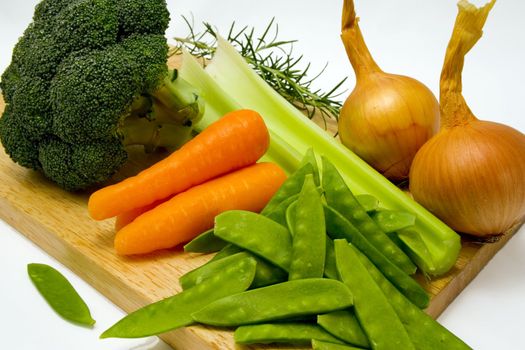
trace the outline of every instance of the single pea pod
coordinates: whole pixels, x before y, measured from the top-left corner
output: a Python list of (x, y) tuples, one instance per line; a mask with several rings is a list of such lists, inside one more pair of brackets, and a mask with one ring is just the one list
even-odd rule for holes
[(338, 344), (320, 340), (314, 339), (313, 338), (311, 343), (313, 350), (362, 350), (362, 348), (359, 348), (347, 345)]
[(301, 191), (304, 181), (305, 176), (314, 172), (312, 164), (306, 163), (287, 178), (268, 203), (263, 209), (260, 214), (265, 216), (275, 210), (276, 207), (283, 201), (292, 196), (297, 194)]
[(213, 228), (202, 233), (189, 242), (184, 246), (184, 252), (205, 253), (209, 253), (216, 252), (224, 248), (228, 243), (214, 235)]
[(460, 339), (412, 303), (401, 293), (395, 287), (377, 268), (365, 255), (358, 252), (358, 258), (363, 265), (387, 298), (403, 324), (412, 342), (418, 350), (467, 350), (471, 348)]
[(436, 267), (429, 249), (419, 233), (415, 228), (408, 228), (400, 230), (396, 233), (398, 240), (402, 243), (401, 246), (416, 264), (420, 267), (422, 271), (436, 271)]
[(314, 182), (316, 186), (320, 186), (320, 179), (319, 168), (317, 162), (317, 161), (313, 148), (309, 148), (305, 153), (305, 154), (301, 162), (299, 167), (301, 167), (307, 164), (311, 164), (312, 166), (312, 174), (314, 178)]
[(415, 273), (416, 267), (409, 258), (380, 228), (361, 206), (354, 196), (333, 164), (328, 159), (323, 157), (323, 187), (325, 191), (325, 197), (328, 205), (336, 210), (359, 230), (368, 241), (387, 258), (395, 264), (402, 270), (409, 274)]
[(410, 227), (414, 226), (416, 218), (416, 215), (406, 212), (400, 211), (396, 211), (381, 209), (373, 212), (369, 215), (374, 221), (381, 229), (384, 232), (388, 234), (394, 232)]
[(272, 211), (265, 214), (265, 216), (277, 223), (281, 224), (283, 226), (287, 226), (288, 224), (286, 216), (289, 208), (293, 203), (297, 201), (299, 194), (295, 194), (284, 200), (275, 207)]
[(247, 256), (251, 257), (257, 262), (255, 275), (252, 283), (250, 289), (256, 288), (282, 282), (287, 280), (288, 276), (287, 272), (263, 259), (236, 246), (231, 245), (234, 247), (221, 250), (222, 254), (221, 255), (217, 254), (219, 258), (210, 260), (209, 262), (189, 272), (178, 279), (183, 289), (188, 289), (221, 271), (225, 265), (230, 264), (232, 260), (234, 261)]
[(326, 237), (326, 252), (324, 273), (324, 277), (338, 280), (338, 274), (336, 265), (334, 245), (333, 241), (330, 237)]
[(179, 282), (184, 291), (197, 285), (221, 272), (225, 268), (232, 264), (250, 257), (249, 253), (241, 252), (212, 262), (208, 264), (205, 264), (183, 275), (179, 278)]
[(68, 280), (58, 271), (49, 265), (36, 263), (31, 263), (27, 265), (27, 272), (34, 285), (54, 311), (66, 320), (83, 325), (92, 326), (95, 322), (90, 313), (89, 308)]
[[(284, 226), (289, 227), (293, 219), (292, 214), (294, 209), (293, 208), (296, 204), (298, 197), (299, 199), (299, 194), (295, 194), (284, 200), (280, 204), (275, 207), (273, 211), (265, 214), (265, 216), (278, 223)], [(321, 187), (317, 187), (317, 192), (318, 190), (319, 195), (322, 195), (323, 191)], [(292, 234), (294, 232), (289, 232)]]
[(401, 321), (386, 297), (365, 268), (360, 261), (356, 252), (356, 248), (343, 239), (339, 239), (334, 241), (336, 256), (336, 260), (338, 271), (342, 281), (347, 285), (354, 295), (354, 306), (355, 312), (361, 326), (365, 332), (370, 342), (373, 346), (374, 350), (389, 349), (402, 349), (407, 350), (412, 349), (416, 349), (412, 343)]
[(363, 209), (368, 213), (369, 213), (373, 212), (379, 208), (379, 204), (380, 204), (379, 200), (375, 197), (371, 195), (367, 194), (361, 194), (355, 196), (356, 199)]
[(210, 304), (192, 315), (195, 321), (208, 325), (219, 326), (236, 326), (289, 319), (340, 310), (350, 307), (353, 302), (353, 298), (347, 286), (339, 281), (327, 279), (312, 278), (308, 279), (289, 281), (225, 297)]
[(326, 232), (323, 205), (312, 175), (307, 175), (298, 199), (294, 208), (292, 227), (293, 234), (292, 243), (292, 254), (289, 271), (289, 280), (309, 278), (318, 278), (323, 277), (325, 263), (326, 247)]
[(291, 236), (287, 228), (269, 219), (262, 215), (247, 211), (237, 210), (231, 210), (219, 214), (215, 219), (215, 226), (214, 231), (216, 235), (224, 240), (234, 244), (251, 252), (288, 271), (291, 259), (292, 241)]
[(317, 339), (329, 342), (343, 344), (343, 342), (332, 335), (316, 324), (302, 323), (276, 323), (274, 324), (263, 324), (242, 326), (237, 328), (234, 333), (235, 342), (241, 344), (260, 344), (283, 343), (297, 345), (309, 345), (312, 339)]
[(328, 235), (333, 239), (345, 239), (357, 247), (362, 252), (373, 261), (387, 278), (392, 281), (400, 291), (404, 294), (414, 303), (421, 308), (425, 308), (429, 302), (429, 297), (425, 290), (416, 281), (388, 259), (374, 246), (347, 220), (340, 214), (332, 208), (325, 206), (325, 215)]
[(205, 265), (217, 260), (219, 260), (232, 255), (242, 252), (246, 251), (245, 250), (233, 244), (229, 243), (226, 246), (220, 250), (214, 255), (210, 261), (205, 264)]
[(317, 322), (324, 330), (347, 343), (364, 348), (368, 349), (371, 347), (367, 337), (359, 323), (353, 310), (341, 310), (317, 316)]
[[(286, 227), (287, 225), (289, 231), (293, 238), (294, 234), (295, 234), (294, 230), (297, 223), (295, 215), (295, 211), (297, 206), (297, 200), (290, 204), (286, 210), (286, 215), (285, 213), (286, 219)], [(297, 196), (298, 200), (299, 196)]]
[(227, 266), (221, 271), (197, 285), (173, 296), (146, 306), (135, 311), (123, 318), (103, 333), (99, 338), (137, 338), (155, 335), (192, 324), (194, 320), (190, 315), (211, 303), (222, 298), (245, 291), (252, 283), (255, 273), (256, 261), (250, 257), (246, 257)]
[(257, 262), (255, 277), (253, 282), (249, 289), (253, 289), (275, 284), (283, 282), (288, 279), (288, 273), (282, 269), (274, 265), (262, 258), (250, 253), (250, 254)]

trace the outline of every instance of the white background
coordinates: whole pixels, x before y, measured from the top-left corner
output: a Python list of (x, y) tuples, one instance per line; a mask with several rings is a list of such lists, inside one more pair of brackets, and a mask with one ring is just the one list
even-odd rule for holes
[[(0, 294), (0, 349), (156, 349), (168, 349), (166, 345), (155, 338), (132, 340), (99, 340), (97, 335), (125, 314), (95, 290), (47, 255), (23, 236), (0, 221), (0, 269), (1, 273)], [(327, 89), (345, 76), (350, 76), (344, 88), (351, 90), (355, 80), (339, 38), (341, 1), (283, 0), (250, 1), (244, 0), (181, 0), (168, 2), (173, 19), (167, 36), (184, 35), (187, 31), (179, 16), (193, 14), (196, 24), (205, 19), (224, 32), (234, 20), (240, 25), (250, 25), (262, 30), (273, 16), (278, 23), (282, 39), (299, 39), (294, 49), (312, 63), (313, 72), (319, 70), (328, 62), (328, 70), (315, 86)], [(375, 59), (385, 71), (408, 75), (420, 80), (437, 93), (439, 76), (445, 50), (456, 14), (455, 0), (357, 0), (356, 8), (364, 36)], [(525, 306), (525, 229), (522, 228), (506, 247), (501, 251), (443, 314), (438, 320), (476, 349), (522, 349)], [(525, 1), (507, 0), (496, 4), (486, 24), (484, 36), (467, 57), (464, 72), (464, 94), (474, 113), (480, 118), (503, 122), (525, 132), (525, 22), (522, 18), (525, 8)], [(37, 293), (27, 277), (26, 265), (31, 262), (41, 262), (53, 265), (65, 274), (90, 306), (97, 323), (94, 329), (73, 326), (56, 316)], [(10, 51), (31, 19), (35, 0), (15, 1), (0, 0), (0, 72), (10, 63)]]

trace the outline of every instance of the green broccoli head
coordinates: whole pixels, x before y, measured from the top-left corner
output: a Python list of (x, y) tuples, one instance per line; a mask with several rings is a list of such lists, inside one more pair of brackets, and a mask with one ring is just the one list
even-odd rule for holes
[(39, 141), (30, 137), (26, 130), (22, 126), (16, 114), (12, 110), (11, 104), (8, 104), (5, 109), (1, 119), (0, 117), (0, 138), (4, 147), (13, 160), (23, 166), (38, 171), (42, 169), (38, 159)]
[(165, 4), (163, 1), (147, 1), (125, 0), (120, 0), (117, 4), (120, 27), (120, 36), (127, 36), (138, 33), (143, 34), (163, 34), (168, 26), (169, 20), (169, 13)]
[(44, 0), (36, 7), (33, 20), (13, 50), (12, 62), (2, 76), (0, 83), (7, 107), (0, 121), (0, 138), (6, 151), (14, 161), (25, 167), (37, 170), (66, 189), (75, 190), (87, 188), (107, 180), (120, 168), (127, 158), (126, 145), (142, 144), (147, 151), (158, 147), (177, 148), (191, 137), (191, 127), (203, 114), (203, 102), (194, 88), (180, 79), (166, 65), (168, 49), (164, 33), (168, 25), (169, 15), (164, 0)]
[(106, 180), (114, 173), (114, 169), (120, 168), (127, 158), (127, 154), (117, 139), (106, 141), (96, 141), (92, 143), (83, 143), (78, 145), (74, 145), (63, 141), (57, 138), (50, 138), (39, 144), (38, 159), (42, 167), (42, 172), (49, 178), (65, 189), (72, 190), (89, 187), (96, 183), (102, 182)]

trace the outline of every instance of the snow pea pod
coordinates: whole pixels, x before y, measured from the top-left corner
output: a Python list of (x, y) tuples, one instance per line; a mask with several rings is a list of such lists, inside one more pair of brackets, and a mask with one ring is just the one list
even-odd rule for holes
[(273, 324), (268, 324), (250, 325), (238, 327), (234, 333), (235, 342), (241, 344), (259, 344), (284, 343), (298, 345), (306, 345), (310, 344), (312, 339), (323, 340), (329, 342), (342, 344), (341, 340), (338, 339), (316, 324), (302, 323), (277, 323)]
[(305, 176), (314, 172), (312, 164), (306, 163), (287, 178), (268, 203), (263, 209), (260, 214), (265, 215), (272, 212), (280, 203), (288, 198), (293, 195), (297, 194), (301, 191), (304, 181)]
[(320, 185), (320, 181), (319, 170), (316, 157), (313, 148), (309, 148), (305, 153), (305, 154), (301, 162), (299, 167), (301, 167), (307, 164), (311, 164), (312, 166), (312, 174), (314, 178), (314, 183), (318, 186)]
[(245, 250), (233, 244), (229, 243), (226, 246), (219, 251), (217, 253), (207, 264), (212, 262), (238, 253), (245, 251)]
[(359, 348), (347, 345), (338, 344), (324, 341), (315, 339), (312, 339), (312, 342), (311, 342), (313, 350), (362, 350), (362, 348)]
[(229, 245), (216, 254), (215, 257), (205, 264), (193, 270), (182, 276), (179, 280), (183, 289), (191, 288), (195, 284), (199, 283), (222, 269), (224, 263), (219, 263), (219, 261), (230, 258), (239, 254), (252, 257), (257, 262), (255, 275), (250, 288), (256, 288), (282, 282), (288, 280), (288, 275), (286, 271), (251, 253), (243, 249), (232, 244)]
[(282, 269), (270, 263), (264, 259), (257, 256), (253, 254), (249, 253), (257, 262), (255, 277), (250, 289), (258, 288), (286, 281), (288, 278), (288, 273)]
[[(286, 221), (286, 227), (287, 225), (289, 231), (293, 239), (294, 233), (295, 235), (294, 229), (296, 224), (297, 224), (295, 215), (295, 211), (297, 206), (297, 200), (296, 200), (290, 204), (286, 210), (286, 215), (285, 213)], [(299, 196), (296, 197), (299, 198)]]
[(202, 269), (206, 269), (208, 265), (213, 263), (221, 259), (243, 252), (249, 255), (256, 260), (257, 263), (255, 275), (254, 279), (250, 288), (256, 288), (282, 282), (287, 280), (288, 276), (287, 272), (264, 259), (249, 252), (233, 244), (229, 244), (219, 251), (210, 261), (194, 270), (196, 274), (201, 273), (196, 271)]
[(205, 264), (183, 275), (179, 278), (179, 282), (183, 289), (186, 290), (192, 287), (201, 283), (207, 279), (221, 272), (222, 270), (230, 265), (247, 258), (251, 256), (245, 252), (240, 252), (224, 258), (212, 262), (208, 264)]
[(415, 228), (408, 228), (400, 230), (396, 234), (396, 235), (401, 244), (402, 247), (416, 264), (422, 268), (422, 271), (435, 271), (436, 269), (432, 256), (427, 246), (419, 233)]
[[(265, 214), (265, 216), (282, 225), (289, 227), (288, 221), (294, 220), (292, 216), (288, 217), (286, 215), (292, 215), (294, 203), (296, 202), (299, 197), (299, 194), (295, 194), (286, 199), (276, 206), (273, 211)], [(317, 187), (317, 192), (318, 190), (319, 195), (322, 195), (323, 191), (321, 187)]]
[(331, 334), (344, 341), (347, 343), (364, 348), (369, 349), (370, 345), (368, 339), (355, 315), (353, 310), (341, 310), (317, 316), (317, 323), (324, 329)]
[(388, 349), (402, 349), (407, 350), (415, 348), (398, 316), (382, 291), (369, 274), (367, 269), (361, 263), (356, 252), (356, 248), (345, 240), (334, 240), (336, 256), (336, 260), (338, 271), (342, 281), (347, 285), (352, 292), (355, 298), (355, 302), (354, 309), (360, 324), (368, 337), (370, 342), (375, 350)]
[(325, 191), (325, 197), (328, 205), (335, 209), (357, 228), (366, 238), (373, 245), (386, 257), (408, 274), (412, 274), (416, 271), (416, 267), (409, 258), (381, 229), (368, 215), (358, 202), (333, 164), (323, 157), (323, 187)]
[(28, 275), (39, 292), (56, 313), (65, 319), (69, 321), (88, 326), (92, 326), (95, 322), (90, 313), (89, 308), (68, 280), (58, 271), (49, 265), (36, 263), (31, 263), (27, 265)]
[(202, 233), (196, 237), (184, 246), (184, 252), (205, 253), (209, 253), (216, 252), (224, 248), (228, 243), (214, 235), (213, 228)]
[(355, 197), (358, 202), (365, 211), (369, 213), (374, 211), (378, 209), (379, 207), (379, 200), (375, 197), (371, 195), (367, 194), (359, 194), (361, 195), (356, 195)]
[(324, 271), (326, 248), (326, 232), (323, 205), (319, 194), (315, 185), (313, 176), (309, 174), (305, 177), (305, 181), (294, 209), (292, 227), (293, 225), (292, 254), (289, 271), (289, 280), (322, 277)]
[(364, 254), (357, 253), (358, 257), (363, 265), (387, 298), (405, 327), (412, 342), (418, 350), (467, 350), (471, 348), (460, 339), (412, 303), (401, 293), (394, 287), (391, 283)]
[(191, 314), (211, 303), (222, 298), (245, 291), (251, 284), (255, 274), (256, 261), (250, 257), (246, 257), (238, 261), (228, 265), (220, 272), (192, 288), (186, 290), (173, 296), (149, 305), (135, 311), (123, 318), (103, 333), (100, 338), (136, 338), (159, 334), (194, 323)]
[(347, 220), (340, 214), (332, 208), (325, 206), (325, 215), (328, 235), (333, 239), (345, 239), (357, 247), (362, 252), (373, 261), (373, 262), (397, 288), (401, 291), (414, 303), (421, 308), (425, 308), (429, 302), (429, 297), (425, 290), (412, 278), (389, 260), (378, 250)]
[(287, 222), (286, 215), (288, 208), (298, 199), (299, 195), (298, 193), (284, 200), (280, 203), (270, 212), (263, 214), (268, 218), (284, 226), (287, 226)]
[(289, 281), (232, 295), (216, 301), (208, 305), (202, 309), (192, 314), (195, 321), (205, 324), (216, 326), (236, 326), (287, 319), (310, 315), (315, 315), (347, 308), (351, 306), (353, 302), (352, 295), (347, 286), (339, 281), (329, 279), (311, 278), (307, 279)]
[(383, 209), (374, 212), (370, 214), (370, 216), (383, 232), (387, 233), (395, 232), (412, 226), (415, 224), (416, 216), (410, 213), (401, 211), (395, 211)]
[(324, 276), (327, 278), (334, 279), (338, 279), (338, 274), (336, 266), (334, 246), (333, 240), (330, 237), (326, 237), (326, 254), (325, 261)]
[(287, 228), (269, 219), (262, 215), (251, 212), (239, 210), (231, 210), (219, 214), (215, 219), (215, 235), (225, 240), (266, 259), (270, 262), (288, 271), (290, 265), (292, 244), (291, 236)]

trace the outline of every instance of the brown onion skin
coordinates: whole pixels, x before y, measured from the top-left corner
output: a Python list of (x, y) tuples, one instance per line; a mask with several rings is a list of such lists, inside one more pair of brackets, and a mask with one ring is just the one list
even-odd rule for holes
[(414, 159), (410, 173), (410, 191), (415, 199), (456, 231), (477, 236), (490, 236), (504, 233), (525, 217), (525, 135), (515, 129), (495, 122), (476, 120), (461, 125), (443, 129), (421, 148)]
[(423, 84), (416, 80), (409, 77), (385, 73), (379, 70), (359, 77), (355, 88), (342, 107), (339, 120), (339, 133), (342, 143), (390, 180), (395, 181), (405, 180), (408, 176), (411, 164), (416, 153), (423, 144), (436, 134), (439, 128), (439, 104), (432, 92)]

